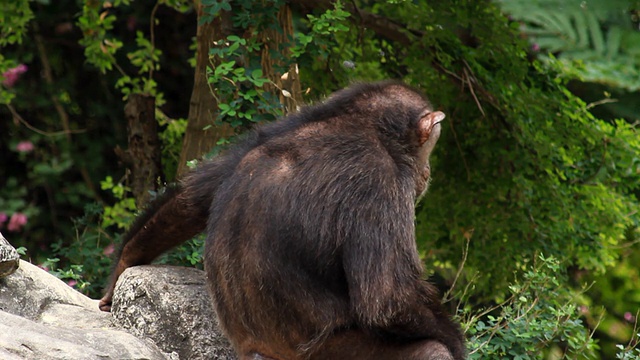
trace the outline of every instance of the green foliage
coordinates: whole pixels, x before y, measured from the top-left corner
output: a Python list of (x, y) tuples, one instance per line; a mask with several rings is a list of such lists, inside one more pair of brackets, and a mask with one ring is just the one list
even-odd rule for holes
[[(0, 61), (0, 76), (10, 69), (26, 65), (28, 70), (9, 85), (0, 85), (0, 100), (10, 106), (0, 108), (0, 118), (8, 120), (0, 123), (0, 151), (6, 156), (0, 157), (0, 184), (0, 221), (0, 228), (13, 244), (28, 250), (26, 254), (35, 263), (47, 262), (46, 258), (57, 259), (56, 267), (61, 275), (70, 276), (69, 270), (82, 275), (97, 296), (109, 272), (110, 260), (101, 254), (112, 242), (97, 241), (110, 235), (104, 228), (125, 228), (133, 217), (136, 210), (132, 200), (125, 199), (127, 191), (125, 184), (115, 184), (111, 178), (104, 181), (108, 204), (112, 202), (111, 194), (116, 194), (116, 204), (106, 206), (106, 221), (103, 225), (96, 216), (92, 215), (94, 226), (84, 226), (82, 236), (69, 219), (81, 216), (87, 203), (104, 201), (93, 184), (108, 173), (118, 172), (111, 150), (124, 134), (121, 101), (111, 93), (117, 81), (112, 75), (122, 75), (127, 65), (120, 67), (122, 49), (127, 49), (131, 65), (141, 76), (129, 78), (128, 91), (151, 92), (156, 83), (150, 73), (159, 69), (160, 53), (154, 49), (153, 42), (140, 34), (128, 44), (117, 37), (123, 35), (122, 29), (128, 29), (116, 15), (129, 12), (129, 1), (76, 3), (66, 2), (14, 1), (0, 7), (0, 16), (9, 20), (0, 22), (0, 33), (3, 37)], [(163, 123), (166, 141), (163, 156), (176, 158), (181, 142), (177, 140), (186, 126), (185, 122), (168, 120)], [(179, 1), (159, 1), (158, 3), (186, 10), (189, 4)], [(78, 24), (84, 37), (79, 40), (68, 19), (75, 19), (79, 13)], [(84, 59), (76, 46), (67, 46), (78, 41), (89, 48), (85, 54), (90, 58)], [(21, 144), (30, 144), (31, 150), (18, 150)], [(157, 103), (162, 104), (161, 92), (155, 92)], [(40, 11), (32, 13), (30, 6), (39, 6)], [(105, 261), (93, 264), (91, 260), (100, 258)], [(82, 271), (71, 266), (84, 264)], [(100, 73), (84, 65), (92, 64)], [(17, 46), (23, 37), (29, 40)], [(21, 222), (11, 222), (20, 215)], [(26, 26), (16, 27), (19, 22)]]
[[(5, 217), (5, 219), (0, 222), (0, 229), (8, 226), (9, 218), (15, 214), (23, 214), (27, 217), (27, 221), (39, 214), (39, 208), (27, 203), (27, 186), (18, 182), (18, 177), (10, 176), (6, 179), (5, 186), (0, 188), (0, 216)], [(12, 231), (8, 227), (7, 231)]]
[[(0, 229), (4, 225), (9, 232), (13, 232), (14, 246), (26, 246), (30, 236), (37, 238), (50, 235), (49, 226), (44, 226), (53, 218), (56, 222), (55, 215), (50, 208), (38, 206), (37, 201), (38, 197), (45, 196), (50, 207), (58, 206), (64, 208), (84, 203), (91, 198), (91, 193), (86, 184), (82, 182), (71, 184), (65, 182), (65, 176), (72, 172), (77, 164), (76, 160), (68, 147), (69, 145), (62, 136), (46, 137), (39, 134), (30, 134), (28, 138), (12, 139), (7, 145), (10, 150), (5, 153), (14, 159), (14, 166), (7, 171), (8, 176), (1, 178), (0, 195), (0, 213), (5, 213), (9, 218), (20, 215), (24, 217), (24, 224), (18, 228), (10, 228), (10, 221), (0, 225)], [(30, 252), (34, 251), (34, 246), (29, 246)], [(15, 169), (23, 169), (25, 175)], [(68, 235), (73, 234), (69, 230)]]
[[(634, 346), (630, 346), (632, 345), (627, 346), (619, 344), (615, 347), (619, 350), (616, 355), (616, 359), (629, 360), (640, 360), (640, 347)], [(635, 338), (637, 343), (637, 340), (640, 336), (640, 334), (636, 334)]]
[(160, 5), (165, 5), (181, 13), (186, 13), (192, 10), (193, 9), (192, 5), (192, 1), (188, 0), (159, 0), (157, 4)]
[[(449, 14), (445, 8), (426, 9), (420, 18), (428, 20), (436, 13), (443, 30), (434, 29), (434, 36), (424, 40), (434, 51), (426, 56), (418, 44), (404, 63), (414, 71), (408, 77), (439, 85), (431, 98), (450, 115), (436, 154), (431, 191), (418, 215), (418, 236), (423, 248), (440, 250), (437, 258), (445, 265), (457, 262), (459, 245), (468, 233), (472, 234), (470, 256), (466, 266), (469, 276), (481, 271), (483, 275), (477, 289), (491, 298), (501, 297), (508, 281), (513, 278), (513, 270), (527, 266), (539, 251), (557, 258), (563, 262), (603, 272), (619, 256), (615, 245), (623, 239), (625, 229), (633, 224), (635, 200), (628, 190), (638, 186), (637, 158), (640, 148), (634, 128), (622, 122), (613, 125), (594, 118), (587, 110), (584, 103), (569, 93), (565, 87), (566, 79), (555, 64), (530, 63), (508, 20), (496, 10), (479, 9), (483, 4), (469, 3)], [(446, 25), (484, 29), (473, 33), (474, 45), (464, 45), (447, 30)], [(435, 61), (446, 70), (440, 72), (437, 67), (419, 67), (425, 62)], [(460, 74), (461, 88), (456, 81), (447, 81), (447, 74)], [(479, 15), (465, 19), (462, 13)], [(494, 261), (495, 254), (500, 254), (501, 262)], [(513, 265), (505, 269), (503, 260)], [(503, 44), (498, 50), (493, 44)], [(461, 89), (468, 89), (463, 97)]]
[[(281, 104), (275, 95), (265, 90), (265, 85), (272, 82), (263, 74), (259, 52), (264, 45), (260, 42), (258, 34), (268, 26), (278, 26), (276, 15), (278, 9), (281, 4), (280, 0), (272, 0), (261, 3), (250, 1), (238, 1), (233, 4), (234, 9), (232, 19), (234, 26), (240, 31), (249, 32), (250, 36), (229, 35), (224, 39), (217, 40), (209, 51), (209, 55), (212, 60), (212, 65), (207, 67), (207, 77), (218, 103), (219, 113), (216, 119), (217, 124), (227, 123), (234, 128), (247, 128), (254, 124), (273, 120), (282, 114)], [(218, 9), (231, 10), (229, 3), (221, 0), (217, 5), (212, 5), (211, 9)], [(285, 63), (290, 61), (282, 59)]]
[(50, 273), (62, 280), (66, 282), (69, 286), (73, 287), (82, 292), (85, 292), (87, 288), (91, 285), (89, 282), (84, 281), (81, 273), (83, 272), (83, 265), (71, 265), (67, 268), (64, 269), (58, 268), (59, 258), (47, 258), (45, 262), (40, 265), (40, 267), (46, 270)]
[(85, 56), (88, 62), (96, 67), (103, 73), (112, 69), (116, 62), (114, 55), (122, 47), (123, 43), (112, 36), (108, 33), (113, 29), (116, 16), (109, 13), (108, 8), (103, 8), (102, 2), (96, 1), (86, 2), (78, 19), (77, 23), (84, 36), (80, 41), (85, 50)]
[(93, 298), (99, 298), (105, 285), (109, 278), (112, 260), (110, 256), (115, 250), (114, 240), (100, 225), (102, 207), (97, 204), (90, 204), (85, 207), (85, 215), (73, 221), (76, 232), (76, 238), (71, 247), (62, 241), (57, 241), (52, 244), (52, 250), (56, 257), (48, 259), (40, 265), (48, 271), (83, 293)]
[[(346, 11), (341, 1), (336, 1), (333, 8), (318, 14), (307, 14), (305, 18), (299, 19), (299, 30), (294, 35), (295, 45), (291, 50), (293, 56), (301, 68), (306, 69), (299, 74), (303, 83), (307, 89), (306, 94), (311, 94), (310, 99), (315, 99), (346, 86), (353, 80), (377, 80), (382, 79), (386, 76), (378, 70), (377, 54), (381, 51), (376, 46), (368, 41), (362, 42), (362, 30), (354, 27), (351, 22), (353, 16)], [(348, 46), (358, 42), (361, 46)]]
[(187, 119), (170, 119), (160, 111), (156, 111), (156, 118), (160, 126), (165, 129), (159, 133), (159, 137), (163, 145), (162, 148), (162, 161), (164, 173), (166, 179), (175, 179), (181, 152), (183, 140), (187, 125)]
[(204, 246), (205, 236), (202, 234), (180, 245), (176, 248), (165, 254), (160, 257), (157, 262), (161, 264), (166, 264), (188, 266), (192, 266), (203, 270), (203, 262), (202, 260), (204, 252)]
[(469, 359), (545, 359), (562, 348), (561, 355), (554, 355), (554, 359), (589, 359), (594, 358), (595, 343), (581, 321), (578, 317), (578, 295), (564, 285), (567, 279), (559, 262), (552, 257), (546, 258), (540, 254), (537, 263), (525, 271), (522, 278), (509, 286), (509, 298), (497, 306), (485, 310), (478, 313), (477, 309), (466, 309), (465, 313), (470, 317), (465, 321), (466, 332), (469, 336)]
[(119, 229), (123, 230), (127, 229), (130, 224), (133, 220), (135, 216), (136, 208), (135, 199), (130, 196), (131, 189), (120, 182), (114, 184), (112, 176), (107, 176), (105, 180), (100, 182), (102, 190), (111, 191), (113, 195), (118, 201), (112, 206), (105, 206), (104, 211), (102, 225), (105, 228), (115, 225)]
[(212, 22), (214, 18), (220, 15), (221, 11), (231, 11), (230, 0), (202, 0), (201, 2), (203, 6), (203, 15), (200, 17), (198, 25), (201, 25)]
[(307, 19), (309, 30), (308, 32), (299, 32), (295, 34), (296, 44), (291, 50), (292, 56), (296, 59), (304, 54), (314, 56), (319, 56), (325, 60), (330, 54), (330, 49), (336, 45), (336, 36), (342, 32), (347, 32), (350, 28), (345, 24), (351, 14), (343, 9), (345, 8), (340, 1), (336, 1), (333, 8), (326, 11), (319, 16), (315, 16), (312, 14), (307, 14)]
[[(567, 179), (570, 184), (579, 184), (571, 189), (581, 202), (566, 210), (570, 214), (574, 232), (567, 232), (567, 236), (577, 235), (594, 239), (589, 242), (582, 240), (566, 250), (576, 254), (576, 262), (583, 268), (598, 268), (598, 272), (580, 278), (595, 281), (595, 285), (587, 292), (589, 309), (585, 315), (591, 328), (596, 328), (596, 335), (605, 338), (607, 344), (628, 339), (634, 333), (625, 316), (637, 312), (640, 302), (636, 292), (639, 273), (635, 266), (627, 265), (637, 261), (637, 236), (638, 219), (633, 209), (637, 207), (638, 181), (638, 140), (636, 127), (621, 120), (612, 119), (605, 122), (588, 116), (581, 129), (593, 128), (588, 134), (600, 134), (600, 140), (594, 137), (591, 141), (592, 155), (577, 162), (578, 154), (569, 154), (573, 162), (568, 166), (582, 169), (582, 181)], [(640, 71), (637, 23), (638, 3), (633, 1), (592, 1), (588, 2), (562, 1), (539, 1), (529, 2), (513, 1), (500, 4), (512, 17), (522, 22), (522, 31), (528, 35), (535, 49), (554, 52), (554, 56), (540, 56), (556, 72), (564, 74), (564, 79), (573, 78), (605, 84), (605, 99), (588, 105), (576, 103), (586, 111), (596, 104), (617, 101), (608, 91), (628, 100), (614, 104), (617, 114), (625, 114), (631, 124), (637, 120), (637, 111), (633, 111), (639, 95), (623, 91), (637, 89)], [(596, 304), (606, 306), (607, 312), (600, 318), (595, 318), (591, 311)], [(603, 358), (613, 358), (616, 352), (610, 346), (602, 346)], [(577, 136), (584, 138), (584, 130), (579, 133), (570, 133), (566, 136), (571, 142)], [(584, 204), (585, 194), (589, 200)], [(627, 10), (635, 7), (635, 11)]]
[[(214, 43), (209, 54), (214, 60), (215, 66), (207, 67), (207, 78), (213, 89), (213, 94), (217, 99), (220, 112), (216, 123), (228, 123), (234, 128), (242, 130), (255, 124), (273, 120), (283, 114), (277, 95), (265, 90), (265, 84), (274, 85), (262, 73), (259, 51), (264, 45), (259, 40), (258, 34), (266, 28), (279, 26), (276, 15), (282, 1), (269, 1), (262, 3), (251, 1), (239, 1), (233, 3), (233, 23), (236, 28), (243, 29), (252, 35), (242, 37), (231, 35)], [(308, 31), (295, 33), (294, 40), (296, 45), (291, 47), (291, 56), (285, 57), (278, 51), (269, 52), (274, 64), (280, 68), (275, 71), (284, 74), (295, 61), (308, 62), (314, 57), (326, 60), (336, 45), (336, 36), (340, 33), (345, 32), (349, 29), (345, 24), (349, 14), (340, 2), (335, 2), (335, 7), (317, 16), (311, 14), (307, 15), (306, 23)], [(229, 10), (227, 1), (209, 2), (211, 13), (217, 16), (220, 9)], [(285, 89), (278, 89), (283, 96), (291, 97), (290, 93)], [(282, 47), (289, 45), (281, 43)]]
[[(234, 128), (245, 125), (249, 122), (260, 122), (273, 119), (273, 112), (281, 114), (282, 113), (274, 108), (265, 96), (265, 91), (261, 88), (270, 81), (264, 77), (261, 68), (254, 68), (236, 67), (236, 60), (225, 61), (227, 60), (247, 56), (247, 52), (254, 52), (258, 50), (260, 45), (254, 41), (250, 41), (231, 34), (225, 41), (217, 41), (218, 48), (214, 47), (210, 51), (210, 56), (216, 56), (223, 61), (214, 69), (207, 67), (208, 82), (220, 89), (226, 89), (217, 95), (219, 112), (218, 122), (227, 122)], [(257, 109), (267, 110), (267, 114), (258, 114)]]
[[(159, 63), (162, 51), (155, 46), (154, 39), (154, 28), (158, 22), (155, 16), (155, 10), (151, 12), (150, 19), (151, 25), (149, 38), (141, 31), (136, 31), (136, 49), (127, 53), (127, 57), (133, 67), (137, 69), (137, 76), (128, 75), (115, 57), (118, 50), (124, 46), (123, 42), (113, 37), (112, 32), (117, 18), (110, 10), (121, 5), (130, 6), (130, 1), (116, 1), (115, 3), (105, 2), (87, 2), (83, 7), (82, 13), (78, 19), (77, 23), (83, 33), (83, 38), (79, 41), (85, 50), (85, 55), (88, 62), (96, 67), (103, 73), (110, 71), (116, 68), (121, 76), (114, 86), (121, 90), (125, 101), (131, 93), (150, 95), (156, 97), (156, 106), (162, 106), (164, 102), (163, 93), (158, 91), (156, 82), (153, 77), (153, 72), (160, 69)], [(189, 7), (181, 1), (157, 1), (154, 10), (162, 3), (181, 11), (186, 11)]]
[(157, 91), (157, 84), (152, 77), (153, 72), (160, 69), (159, 62), (162, 52), (153, 45), (145, 36), (141, 31), (137, 31), (136, 36), (136, 42), (138, 49), (127, 54), (127, 56), (134, 67), (138, 68), (138, 75), (143, 75), (148, 72), (148, 77), (139, 76), (135, 77), (124, 75), (119, 79), (115, 86), (121, 90), (126, 100), (131, 93), (147, 94), (155, 97), (156, 101), (156, 106), (162, 106), (164, 103), (163, 94)]
[[(632, 336), (637, 330), (637, 318), (640, 314), (640, 271), (637, 266), (640, 259), (640, 253), (634, 245), (637, 241), (637, 234), (631, 233), (626, 242), (620, 245), (622, 252), (622, 256), (612, 268), (608, 269), (606, 273), (596, 275), (587, 273), (580, 273), (581, 278), (585, 281), (596, 284), (587, 291), (585, 299), (586, 305), (584, 314), (590, 327), (595, 329), (597, 335), (609, 338), (616, 342), (627, 342), (632, 350), (638, 343), (638, 337)], [(617, 350), (610, 348), (603, 348), (604, 358), (614, 358)], [(597, 316), (591, 310), (601, 306), (607, 310), (603, 317)], [(633, 352), (629, 350), (626, 356), (630, 356)]]
[(3, 24), (0, 30), (0, 48), (12, 44), (20, 44), (27, 31), (27, 26), (34, 16), (29, 4), (29, 0), (14, 0), (16, 1), (5, 2), (0, 9), (0, 23)]
[[(34, 15), (30, 8), (28, 0), (15, 0), (17, 1), (7, 2), (0, 7), (0, 35), (0, 50), (7, 45), (20, 44), (27, 30), (27, 24), (33, 19)], [(3, 56), (3, 52), (0, 51), (0, 81), (5, 80), (3, 75), (11, 68), (15, 68), (18, 64), (15, 60)], [(8, 90), (5, 86), (0, 86), (0, 104), (9, 104), (14, 96), (13, 92)]]

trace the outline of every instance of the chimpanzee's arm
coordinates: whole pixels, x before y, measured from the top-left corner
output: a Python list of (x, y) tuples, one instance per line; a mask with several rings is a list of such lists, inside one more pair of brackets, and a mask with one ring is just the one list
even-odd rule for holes
[(168, 187), (165, 192), (152, 202), (147, 210), (139, 217), (125, 236), (115, 262), (110, 281), (99, 304), (99, 308), (104, 311), (110, 311), (115, 284), (121, 273), (129, 267), (151, 263), (154, 259), (166, 251), (190, 239), (204, 230), (207, 222), (210, 207), (217, 189), (224, 180), (232, 171), (233, 164), (225, 157), (220, 157), (210, 161), (204, 162), (196, 169), (187, 174), (180, 184)]
[[(403, 189), (382, 178), (376, 181), (369, 178), (370, 183), (360, 191), (352, 191), (355, 206), (351, 208), (351, 215), (343, 214), (344, 217), (352, 216), (357, 217), (357, 221), (344, 221), (353, 225), (348, 230), (343, 252), (344, 268), (347, 279), (352, 310), (358, 319), (362, 328), (395, 340), (433, 339), (445, 344), (456, 360), (464, 358), (464, 339), (459, 327), (452, 321), (442, 307), (439, 295), (434, 286), (421, 279), (423, 273), (415, 244), (414, 207), (413, 198), (406, 195), (411, 193), (411, 189)], [(377, 194), (371, 194), (377, 188)]]

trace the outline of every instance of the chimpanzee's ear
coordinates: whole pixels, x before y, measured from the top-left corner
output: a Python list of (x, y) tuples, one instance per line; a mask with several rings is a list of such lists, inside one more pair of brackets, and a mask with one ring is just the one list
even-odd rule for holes
[(427, 111), (422, 114), (418, 122), (418, 130), (419, 145), (421, 146), (428, 140), (434, 126), (439, 123), (443, 121), (445, 117), (444, 113), (440, 111)]

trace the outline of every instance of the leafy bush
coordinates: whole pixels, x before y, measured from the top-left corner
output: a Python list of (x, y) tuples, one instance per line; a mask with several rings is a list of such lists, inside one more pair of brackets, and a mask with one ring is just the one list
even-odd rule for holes
[(545, 359), (550, 357), (556, 359), (595, 358), (594, 351), (597, 347), (588, 330), (584, 327), (579, 310), (580, 295), (565, 285), (567, 280), (559, 261), (552, 257), (546, 258), (540, 254), (537, 262), (524, 272), (522, 279), (509, 286), (510, 296), (501, 303), (480, 312), (466, 309), (467, 318), (465, 324), (469, 338), (469, 359)]

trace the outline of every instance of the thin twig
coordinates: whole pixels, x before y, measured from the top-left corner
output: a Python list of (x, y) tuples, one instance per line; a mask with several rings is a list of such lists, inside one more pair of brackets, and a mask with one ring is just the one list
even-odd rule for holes
[(445, 68), (445, 67), (438, 63), (433, 64), (441, 71), (450, 76), (454, 78), (459, 81), (459, 82), (464, 83), (464, 80), (457, 74)]
[[(604, 312), (605, 311), (601, 312), (596, 323), (593, 328), (589, 334), (587, 339), (592, 339), (596, 331), (604, 318)], [(586, 350), (587, 342), (588, 341), (585, 341), (582, 346), (580, 350), (582, 350), (579, 352)]]
[[(150, 18), (150, 36), (151, 50), (151, 54), (153, 57), (153, 53), (155, 49), (155, 34), (154, 30), (155, 26), (155, 16), (161, 1), (157, 1), (151, 13)], [(153, 65), (150, 67), (149, 74), (149, 79), (150, 81), (153, 77), (154, 66)]]
[(41, 135), (49, 137), (72, 134), (83, 133), (87, 131), (85, 129), (71, 130), (65, 130), (54, 132), (49, 132), (41, 130), (35, 127), (26, 121), (15, 109), (11, 104), (6, 104), (7, 107), (12, 114), (14, 119), (21, 123), (26, 127), (31, 130)]
[[(38, 28), (37, 23), (34, 23), (35, 35), (35, 40), (39, 56), (43, 69), (43, 76), (47, 84), (51, 87), (53, 87), (54, 83), (53, 75), (51, 67), (43, 40)], [(67, 113), (56, 95), (51, 94), (51, 100), (60, 118), (61, 122), (67, 141), (71, 141), (71, 138), (70, 134), (72, 133), (70, 128), (69, 117)]]
[(114, 56), (110, 54), (109, 55), (109, 56), (111, 59), (114, 67), (117, 69), (121, 76), (126, 77), (124, 76), (128, 76), (126, 72), (124, 70), (117, 62)]
[(636, 348), (640, 342), (640, 339), (638, 338), (639, 330), (639, 325), (638, 319), (640, 315), (640, 309), (636, 311), (636, 312), (634, 325), (631, 338), (629, 340), (627, 347), (630, 350)]
[[(465, 241), (466, 239), (465, 245), (463, 249), (463, 255), (462, 260), (458, 268), (458, 269), (451, 286), (450, 287), (443, 297), (443, 302), (447, 302), (449, 300), (449, 296), (452, 292), (457, 282), (460, 277), (465, 264), (467, 259), (471, 235), (467, 236), (465, 236)], [(471, 230), (471, 234), (473, 230), (474, 229)]]
[(590, 103), (587, 106), (586, 104), (586, 109), (588, 110), (596, 106), (609, 103), (614, 103), (619, 101), (618, 99), (614, 99), (608, 98), (610, 99), (604, 99)]
[(453, 136), (463, 162), (467, 175), (467, 180), (471, 182), (471, 173), (470, 168), (467, 162), (463, 151), (459, 140), (457, 136), (457, 134), (453, 125), (453, 120), (449, 120), (448, 123), (452, 132)]
[(466, 82), (468, 85), (471, 94), (478, 108), (484, 117), (486, 117), (486, 115), (482, 106), (478, 98), (475, 93), (472, 82), (472, 78), (475, 82), (475, 77), (474, 77), (470, 67), (467, 62), (463, 60), (465, 67), (463, 70), (465, 77)]
[(626, 249), (630, 248), (640, 243), (640, 239), (636, 240), (618, 245), (610, 246), (610, 248), (619, 250)]
[[(47, 51), (42, 37), (40, 34), (37, 23), (34, 23), (35, 36), (35, 40), (43, 69), (43, 75), (46, 82), (50, 87), (53, 87), (55, 83), (51, 66), (48, 57)], [(65, 135), (67, 142), (72, 143), (71, 134), (85, 132), (85, 130), (71, 130), (69, 116), (59, 99), (57, 95), (51, 94), (51, 100), (60, 118), (63, 129), (62, 135), (63, 133)], [(79, 170), (86, 185), (90, 191), (94, 194), (94, 198), (100, 203), (102, 200), (89, 175), (85, 166), (80, 166)], [(26, 121), (20, 117), (17, 118), (26, 126), (35, 131), (35, 128), (30, 126)], [(53, 217), (55, 214), (53, 204), (51, 206)], [(54, 226), (55, 224), (55, 218), (52, 218)]]

